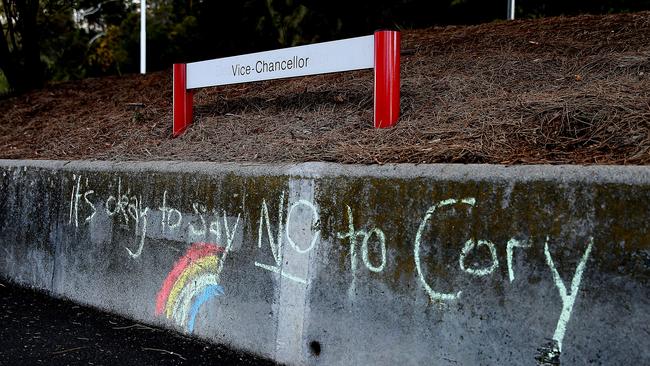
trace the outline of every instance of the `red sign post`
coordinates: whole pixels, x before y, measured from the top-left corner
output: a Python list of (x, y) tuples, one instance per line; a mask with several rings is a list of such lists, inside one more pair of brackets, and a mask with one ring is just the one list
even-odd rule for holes
[(193, 116), (193, 91), (186, 88), (186, 64), (174, 64), (173, 69), (173, 136), (176, 137), (183, 133), (192, 120)]

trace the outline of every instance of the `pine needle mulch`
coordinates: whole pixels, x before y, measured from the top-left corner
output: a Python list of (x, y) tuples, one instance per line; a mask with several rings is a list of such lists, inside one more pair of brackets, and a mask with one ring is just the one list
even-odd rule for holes
[(28, 94), (0, 101), (0, 158), (45, 159), (166, 160), (254, 162), (291, 162), (320, 161), (368, 164), (381, 163), (616, 164), (650, 164), (650, 12), (643, 13), (515, 21), (472, 26), (402, 31), (402, 115), (396, 128), (375, 130), (372, 126), (372, 70), (202, 89), (195, 94), (195, 119), (185, 134), (178, 138), (171, 138), (172, 108), (171, 71), (60, 83)]

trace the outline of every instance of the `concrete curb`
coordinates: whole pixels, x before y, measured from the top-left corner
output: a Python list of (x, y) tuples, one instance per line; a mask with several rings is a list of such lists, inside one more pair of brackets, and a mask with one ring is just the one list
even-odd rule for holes
[(0, 167), (26, 167), (47, 169), (127, 172), (152, 171), (178, 173), (192, 173), (221, 174), (236, 173), (244, 176), (283, 175), (305, 178), (332, 177), (343, 176), (356, 177), (395, 178), (405, 179), (425, 177), (436, 178), (452, 181), (464, 181), (468, 180), (493, 182), (500, 181), (511, 181), (520, 182), (535, 181), (588, 182), (640, 184), (647, 183), (650, 179), (650, 167), (644, 166), (596, 165), (587, 166), (565, 165), (517, 165), (513, 166), (484, 164), (395, 164), (373, 165), (352, 165), (318, 162), (276, 164), (254, 163), (227, 163), (168, 161), (130, 161), (124, 162), (94, 161), (40, 160), (20, 160), (0, 159)]

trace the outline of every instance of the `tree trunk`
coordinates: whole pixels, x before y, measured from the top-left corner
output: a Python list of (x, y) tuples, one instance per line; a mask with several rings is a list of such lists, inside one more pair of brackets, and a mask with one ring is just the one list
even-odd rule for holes
[(39, 0), (26, 0), (18, 3), (22, 26), (21, 33), (22, 52), (24, 63), (21, 75), (21, 80), (17, 90), (22, 91), (40, 87), (43, 85), (44, 72), (40, 57), (40, 42), (38, 34), (37, 18), (38, 14), (39, 4)]

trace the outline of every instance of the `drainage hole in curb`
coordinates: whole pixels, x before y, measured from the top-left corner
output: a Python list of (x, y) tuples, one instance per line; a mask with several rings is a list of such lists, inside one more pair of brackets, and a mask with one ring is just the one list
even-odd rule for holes
[(309, 343), (309, 347), (311, 352), (314, 356), (319, 356), (321, 352), (321, 344), (317, 341), (312, 341)]

